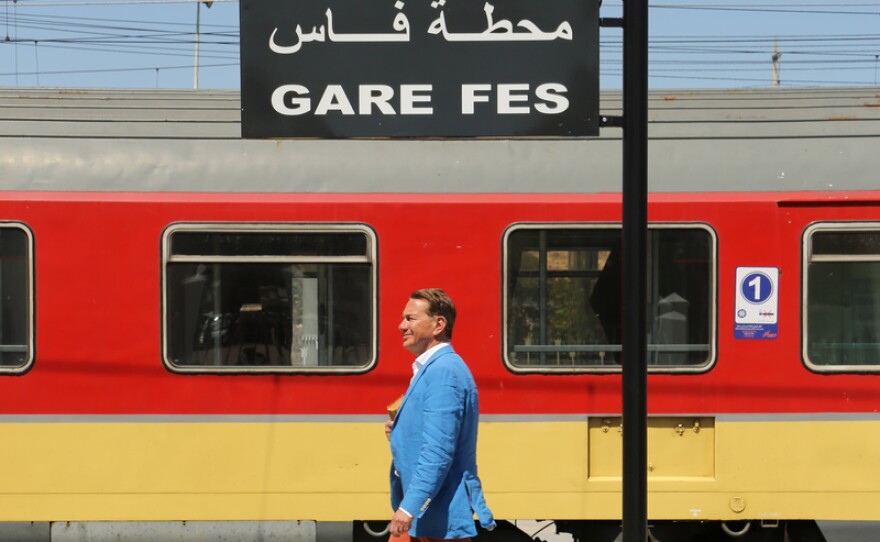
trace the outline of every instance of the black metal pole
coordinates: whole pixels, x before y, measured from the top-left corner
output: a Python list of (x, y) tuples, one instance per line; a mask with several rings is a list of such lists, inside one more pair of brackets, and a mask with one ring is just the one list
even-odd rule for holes
[(623, 542), (644, 542), (648, 539), (647, 526), (647, 407), (646, 248), (647, 244), (648, 76), (648, 0), (624, 0), (623, 7), (624, 35), (623, 130), (623, 225), (622, 229), (623, 271), (622, 275), (623, 293), (622, 373), (623, 393), (623, 477), (622, 498)]

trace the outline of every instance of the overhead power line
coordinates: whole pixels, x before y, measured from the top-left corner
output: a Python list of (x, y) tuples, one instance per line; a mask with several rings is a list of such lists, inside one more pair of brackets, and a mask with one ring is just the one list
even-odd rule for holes
[[(769, 82), (773, 44), (778, 44), (785, 71), (814, 72), (816, 84), (869, 84), (875, 80), (880, 52), (880, 34), (845, 18), (845, 28), (854, 27), (853, 33), (835, 32), (834, 25), (813, 24), (807, 26), (793, 25), (789, 21), (820, 20), (822, 16), (857, 16), (862, 22), (866, 15), (880, 15), (880, 2), (734, 1), (679, 0), (649, 4), (655, 18), (695, 21), (690, 26), (674, 25), (674, 31), (652, 28), (649, 51), (654, 81), (678, 77), (685, 80), (738, 81), (745, 85), (762, 80)], [(0, 11), (7, 34), (0, 51), (0, 72), (20, 74), (91, 74), (180, 69), (184, 66), (169, 66), (184, 57), (191, 57), (197, 42), (203, 59), (219, 62), (213, 67), (229, 70), (236, 87), (240, 37), (236, 12), (231, 24), (212, 24), (208, 17), (198, 30), (194, 29), (196, 0), (89, 0), (65, 2), (54, 0), (5, 0), (5, 9)], [(622, 40), (618, 32), (602, 30), (600, 42), (601, 74), (617, 74), (622, 64)], [(784, 34), (766, 32), (769, 25), (750, 25), (751, 33), (738, 33), (728, 24), (722, 33), (714, 32), (719, 26), (704, 25), (703, 21), (726, 21), (736, 13), (753, 21), (755, 12), (765, 13), (760, 22), (776, 20)], [(78, 69), (66, 61), (56, 60), (64, 53), (92, 61)], [(619, 8), (622, 0), (604, 0), (602, 10)], [(218, 4), (236, 5), (239, 0), (214, 0)], [(215, 15), (216, 8), (201, 13)], [(162, 16), (176, 14), (163, 21)], [(705, 28), (706, 35), (696, 35)], [(857, 81), (859, 73), (865, 81)]]

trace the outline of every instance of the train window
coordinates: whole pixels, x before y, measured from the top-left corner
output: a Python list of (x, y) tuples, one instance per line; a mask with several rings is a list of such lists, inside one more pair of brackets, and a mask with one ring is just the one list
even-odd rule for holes
[(817, 371), (880, 371), (880, 223), (827, 223), (812, 225), (804, 234), (804, 291), (803, 316), (804, 320), (803, 353), (806, 364)]
[[(504, 245), (504, 343), (505, 361), (511, 370), (521, 372), (619, 371), (621, 346), (621, 267), (621, 228), (615, 225), (590, 226), (566, 224), (550, 225), (514, 225), (506, 233)], [(651, 225), (648, 237), (648, 363), (652, 371), (687, 371), (704, 370), (714, 362), (715, 313), (714, 304), (715, 280), (715, 235), (710, 228), (698, 225)]]
[(20, 223), (0, 222), (0, 373), (20, 373), (27, 369), (33, 358), (33, 320), (32, 237), (30, 231)]
[(292, 224), (178, 224), (168, 227), (163, 238), (163, 342), (165, 362), (172, 370), (186, 372), (363, 372), (372, 366), (376, 358), (376, 243), (373, 231), (364, 225)]

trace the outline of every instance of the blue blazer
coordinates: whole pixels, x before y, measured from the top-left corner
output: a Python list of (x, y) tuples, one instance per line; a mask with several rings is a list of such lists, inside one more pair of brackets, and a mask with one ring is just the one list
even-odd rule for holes
[(392, 463), (390, 476), (392, 509), (402, 508), (415, 516), (409, 532), (410, 536), (450, 539), (474, 537), (477, 533), (473, 516), (475, 512), (483, 528), (492, 529), (495, 525), (492, 514), (485, 502), (480, 481), (477, 475), (476, 450), (479, 410), (477, 389), (471, 373), (462, 359), (448, 345), (439, 349), (414, 376), (400, 406), (392, 427), (391, 438)]

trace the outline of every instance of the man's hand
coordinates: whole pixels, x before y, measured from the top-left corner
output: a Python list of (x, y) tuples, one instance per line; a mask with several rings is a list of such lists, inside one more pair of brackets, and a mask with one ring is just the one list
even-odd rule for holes
[(393, 515), (390, 525), (390, 534), (393, 536), (400, 536), (408, 532), (413, 520), (410, 516), (401, 510), (399, 508)]
[(390, 442), (390, 438), (393, 422), (394, 421), (390, 420), (385, 422), (385, 431), (386, 437)]

